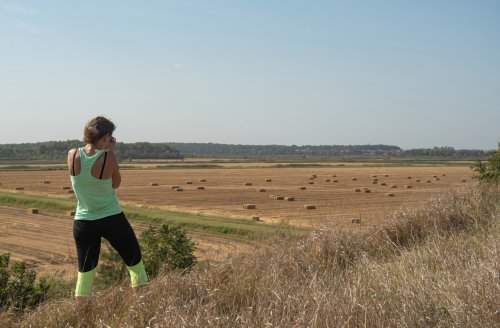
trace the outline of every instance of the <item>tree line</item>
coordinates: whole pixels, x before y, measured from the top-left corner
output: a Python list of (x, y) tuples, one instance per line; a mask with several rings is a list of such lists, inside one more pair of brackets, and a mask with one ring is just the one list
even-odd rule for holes
[[(301, 146), (293, 145), (251, 145), (204, 143), (160, 143), (139, 142), (135, 143), (119, 143), (116, 152), (120, 160), (143, 159), (181, 159), (185, 157), (226, 157), (263, 156), (382, 156), (410, 158), (415, 157), (441, 157), (464, 159), (484, 159), (494, 151), (457, 149), (450, 147), (439, 147), (404, 150), (397, 146), (387, 145), (305, 145)], [(33, 143), (13, 144), (0, 144), (0, 160), (65, 160), (68, 149), (84, 146), (80, 140), (69, 140), (65, 141), (53, 141)]]

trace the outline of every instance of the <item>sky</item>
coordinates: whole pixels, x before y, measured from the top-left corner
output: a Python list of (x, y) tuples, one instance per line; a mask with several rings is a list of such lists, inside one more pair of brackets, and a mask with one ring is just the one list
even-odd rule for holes
[(205, 142), (238, 144), (335, 145), (385, 144), (399, 146), (404, 149), (449, 146), (459, 149), (496, 149), (500, 136), (500, 0), (427, 0), (333, 1), (263, 0), (93, 1), (0, 1), (0, 144), (80, 139), (86, 122), (99, 114), (110, 118), (117, 126), (115, 133), (118, 142)]

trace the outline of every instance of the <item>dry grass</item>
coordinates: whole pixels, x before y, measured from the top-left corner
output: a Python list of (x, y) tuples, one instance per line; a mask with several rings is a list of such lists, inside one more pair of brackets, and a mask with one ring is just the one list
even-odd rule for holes
[(200, 265), (188, 273), (165, 273), (143, 289), (133, 292), (125, 285), (113, 288), (83, 302), (67, 299), (49, 302), (22, 316), (10, 313), (0, 314), (0, 321), (6, 327), (247, 327), (496, 327), (499, 321), (500, 295), (500, 224), (499, 188), (493, 190), (474, 189), (461, 194), (441, 194), (423, 207), (401, 210), (395, 213), (391, 223), (368, 233), (359, 233), (336, 231), (317, 231), (305, 240), (295, 244), (274, 245), (262, 248), (254, 253), (234, 257), (224, 262)]

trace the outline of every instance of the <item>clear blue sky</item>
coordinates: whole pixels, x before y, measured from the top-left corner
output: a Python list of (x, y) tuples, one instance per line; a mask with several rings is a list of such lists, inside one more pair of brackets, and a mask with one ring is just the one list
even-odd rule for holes
[(152, 1), (0, 1), (0, 144), (54, 140), (80, 139), (85, 121), (100, 114), (111, 118), (117, 125), (116, 138), (121, 141), (242, 143), (247, 144), (389, 144), (407, 148), (450, 146), (457, 148), (495, 149), (500, 139), (500, 0), (385, 1), (206, 0)]

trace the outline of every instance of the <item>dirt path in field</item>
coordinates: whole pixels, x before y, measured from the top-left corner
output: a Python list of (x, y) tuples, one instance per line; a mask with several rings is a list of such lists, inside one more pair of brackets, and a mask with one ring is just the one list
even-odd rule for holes
[[(73, 218), (48, 211), (42, 211), (38, 214), (30, 214), (24, 209), (12, 207), (0, 206), (0, 253), (11, 253), (11, 260), (23, 260), (27, 262), (29, 268), (34, 269), (39, 275), (52, 274), (57, 271), (62, 272), (64, 277), (70, 279), (75, 277), (77, 270), (76, 250), (72, 233)], [(255, 243), (249, 243), (220, 236), (194, 232), (187, 233), (198, 244), (195, 254), (199, 261), (208, 260), (215, 261), (224, 259), (233, 254), (252, 251), (259, 246)], [(149, 225), (141, 223), (131, 223), (138, 237)]]

